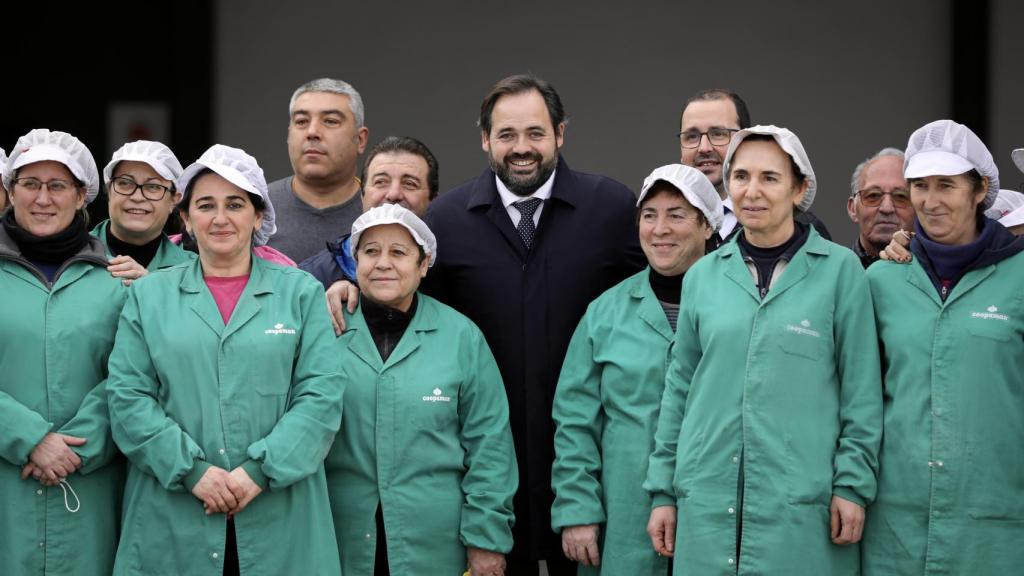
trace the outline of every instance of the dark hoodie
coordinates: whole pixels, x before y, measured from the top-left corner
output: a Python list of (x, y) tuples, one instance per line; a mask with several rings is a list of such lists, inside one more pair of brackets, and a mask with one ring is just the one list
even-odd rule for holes
[(911, 253), (917, 258), (928, 275), (943, 301), (964, 275), (971, 271), (995, 264), (1024, 251), (1024, 236), (1018, 238), (996, 221), (983, 217), (978, 222), (980, 234), (973, 242), (962, 246), (947, 246), (935, 242), (930, 239), (919, 223), (914, 224), (917, 232), (911, 243)]

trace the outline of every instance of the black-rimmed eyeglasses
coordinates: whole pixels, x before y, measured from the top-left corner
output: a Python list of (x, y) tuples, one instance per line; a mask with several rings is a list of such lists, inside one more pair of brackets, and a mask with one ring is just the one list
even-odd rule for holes
[(697, 148), (700, 144), (702, 137), (706, 135), (710, 143), (717, 146), (728, 145), (732, 138), (732, 134), (739, 131), (739, 129), (723, 128), (716, 127), (704, 132), (693, 130), (684, 131), (677, 134), (682, 148)]
[(124, 196), (132, 196), (137, 189), (141, 189), (144, 198), (151, 201), (160, 201), (171, 188), (157, 183), (148, 182), (140, 184), (136, 182), (131, 178), (125, 177), (116, 177), (111, 180), (110, 186), (113, 191)]

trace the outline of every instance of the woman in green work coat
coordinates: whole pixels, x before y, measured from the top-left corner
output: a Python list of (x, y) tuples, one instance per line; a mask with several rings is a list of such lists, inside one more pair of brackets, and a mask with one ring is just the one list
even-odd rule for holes
[(1024, 297), (1020, 287), (1024, 272), (1024, 239), (1015, 237), (997, 222), (983, 216), (998, 192), (998, 170), (987, 148), (968, 127), (942, 119), (912, 133), (907, 147), (904, 168), (917, 218), (916, 234), (910, 246), (914, 261), (908, 265), (886, 262), (871, 266), (868, 275), (883, 352), (885, 433), (880, 456), (879, 495), (869, 510), (864, 543), (864, 574), (874, 576), (894, 574), (942, 574), (984, 576), (1020, 573), (1024, 560), (1021, 538), (1024, 533), (1024, 461), (1020, 447), (1024, 442), (1024, 376)]
[(735, 239), (695, 264), (684, 278), (681, 308), (645, 487), (654, 497), (648, 529), (657, 553), (673, 556), (675, 574), (745, 573), (803, 575), (847, 575), (859, 573), (859, 548), (865, 506), (875, 497), (878, 444), (881, 436), (881, 400), (877, 342), (866, 278), (854, 253), (821, 238), (814, 229), (793, 220), (795, 211), (810, 208), (817, 184), (806, 153), (796, 136), (784, 128), (761, 126), (739, 131), (728, 148), (725, 164), (726, 184), (743, 231)]
[(127, 284), (147, 273), (148, 269), (159, 269), (188, 261), (189, 257), (183, 249), (171, 242), (163, 232), (165, 226), (181, 196), (174, 181), (183, 173), (180, 163), (168, 147), (158, 142), (140, 140), (125, 144), (115, 152), (103, 171), (103, 178), (107, 188), (109, 219), (98, 224), (91, 233), (102, 241), (111, 255), (107, 270)]
[(361, 293), (359, 309), (346, 317), (346, 330), (335, 345), (347, 383), (345, 418), (327, 460), (328, 483), (343, 574), (459, 576), (469, 567), (472, 576), (504, 575), (504, 555), (512, 548), (512, 499), (517, 487), (517, 468), (509, 424), (507, 402), (499, 371), (481, 332), (472, 322), (451, 308), (415, 291), (436, 256), (436, 242), (430, 230), (415, 214), (401, 206), (388, 204), (367, 211), (353, 224), (351, 238)]
[(273, 217), (263, 173), (254, 159), (240, 150), (215, 144), (183, 173), (178, 183), (184, 194), (179, 212), (199, 251), (199, 258), (175, 267), (153, 271), (131, 285), (110, 362), (109, 398), (113, 437), (130, 462), (124, 498), (124, 524), (114, 574), (338, 574), (339, 566), (322, 462), (340, 423), (342, 390), (332, 328), (323, 307), (323, 288), (306, 273), (252, 257), (253, 239), (273, 232)]
[(0, 233), (0, 315), (6, 327), (0, 334), (0, 491), (0, 574), (73, 574), (86, 576), (111, 573), (116, 549), (124, 468), (111, 439), (103, 382), (107, 376), (107, 364), (126, 290), (107, 272), (105, 247), (88, 233), (84, 207), (98, 193), (98, 169), (88, 149), (70, 134), (37, 128), (19, 139), (3, 172), (11, 207), (4, 213)]
[(580, 563), (579, 573), (667, 575), (669, 560), (653, 553), (646, 528), (651, 501), (642, 488), (664, 384), (669, 348), (674, 336), (684, 273), (704, 254), (707, 241), (722, 223), (723, 211), (720, 196), (703, 173), (691, 167), (675, 164), (658, 168), (645, 179), (637, 204), (640, 243), (650, 266), (604, 293), (589, 306), (569, 345), (554, 399), (553, 416), (556, 426), (552, 484), (556, 495), (551, 514), (554, 531), (561, 532), (565, 555)]

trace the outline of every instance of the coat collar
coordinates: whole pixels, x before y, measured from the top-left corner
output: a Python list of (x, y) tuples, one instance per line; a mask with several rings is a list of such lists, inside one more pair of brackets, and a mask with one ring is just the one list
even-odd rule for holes
[(421, 345), (425, 333), (435, 331), (438, 327), (438, 311), (435, 300), (418, 292), (418, 304), (413, 318), (398, 344), (388, 358), (387, 362), (383, 362), (360, 307), (351, 315), (346, 312), (346, 329), (342, 336), (350, 351), (378, 373), (388, 370), (418, 349)]
[[(576, 177), (560, 154), (551, 194), (551, 200), (561, 202), (574, 207), (584, 200), (583, 195), (575, 183)], [(467, 210), (473, 210), (481, 207), (497, 205), (503, 209), (504, 207), (499, 197), (495, 180), (495, 173), (488, 167), (473, 183), (473, 187), (466, 206)]]
[(642, 273), (635, 276), (634, 281), (630, 287), (629, 292), (630, 297), (638, 301), (638, 316), (660, 335), (670, 342), (674, 339), (674, 335), (665, 313), (650, 285), (650, 265)]
[(252, 262), (249, 279), (241, 295), (229, 320), (225, 325), (215, 302), (203, 279), (201, 260), (197, 256), (187, 267), (179, 285), (181, 291), (192, 295), (191, 310), (223, 340), (242, 327), (257, 314), (261, 307), (256, 296), (274, 293), (273, 285), (266, 272), (269, 265), (259, 257), (251, 255)]
[[(769, 302), (802, 280), (814, 266), (818, 257), (828, 255), (831, 251), (831, 243), (820, 236), (813, 226), (809, 226), (809, 235), (805, 243), (787, 264), (785, 270), (774, 284), (770, 288), (764, 299), (763, 303)], [(716, 255), (726, 260), (726, 276), (739, 285), (756, 300), (761, 301), (756, 285), (740, 251), (737, 236), (716, 251)]]

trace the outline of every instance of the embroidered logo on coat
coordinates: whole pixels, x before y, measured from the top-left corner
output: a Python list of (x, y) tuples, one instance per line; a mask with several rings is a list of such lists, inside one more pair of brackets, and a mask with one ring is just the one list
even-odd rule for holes
[(991, 319), (1004, 321), (1008, 321), (1009, 317), (1004, 314), (999, 314), (997, 306), (991, 305), (986, 310), (986, 312), (972, 312), (970, 317), (982, 319)]
[(276, 323), (272, 329), (267, 329), (264, 333), (269, 335), (274, 334), (296, 334), (296, 329), (285, 328), (283, 323)]
[(810, 336), (817, 338), (821, 336), (820, 332), (811, 329), (811, 322), (807, 319), (805, 319), (800, 322), (798, 326), (790, 324), (785, 327), (787, 332), (788, 331), (803, 335)]
[(449, 396), (443, 395), (443, 391), (439, 388), (432, 389), (432, 395), (426, 395), (422, 397), (422, 400), (426, 402), (450, 402), (451, 400)]

